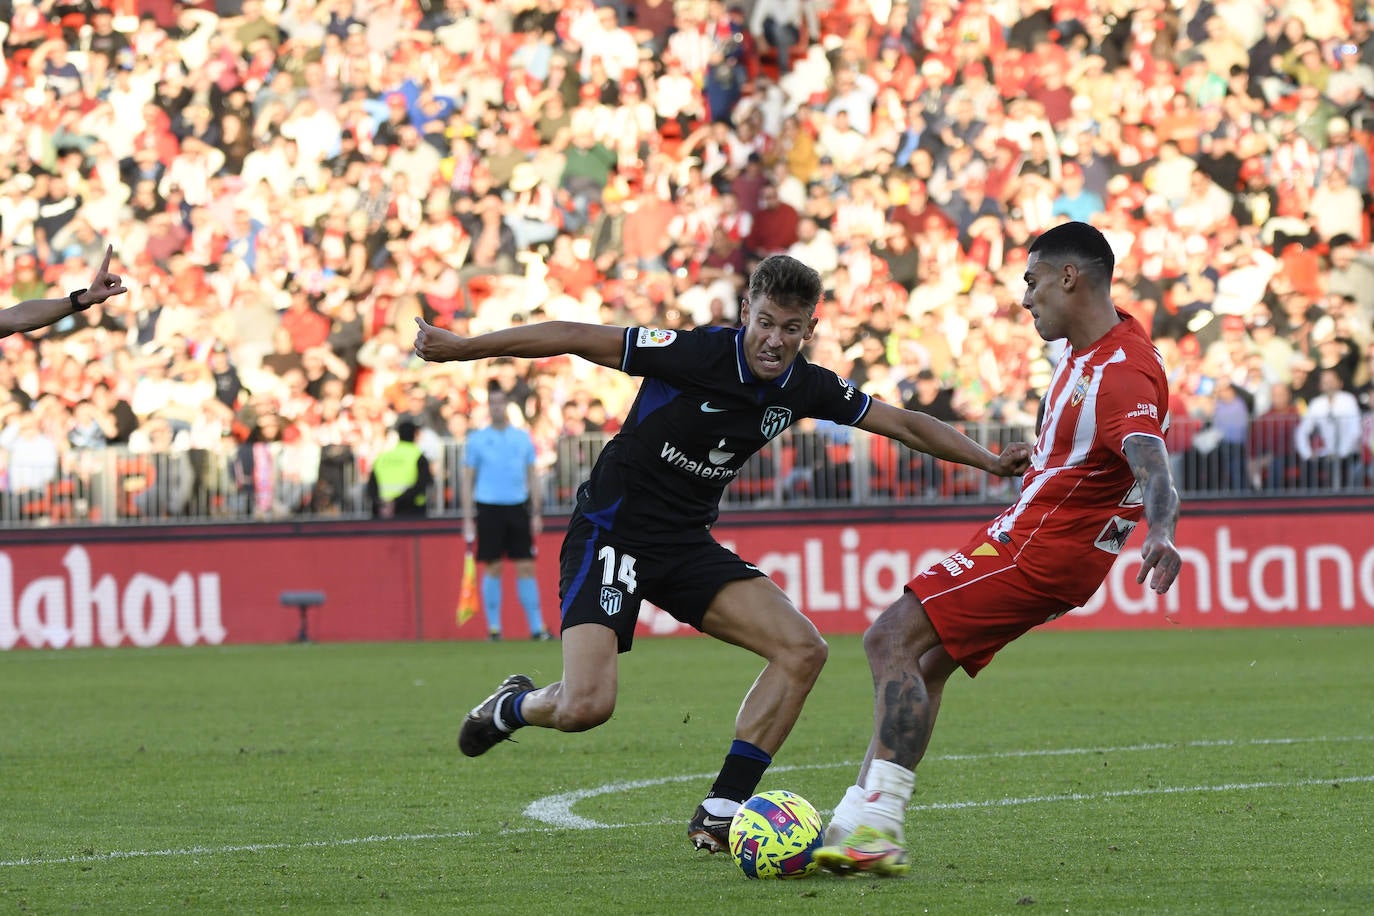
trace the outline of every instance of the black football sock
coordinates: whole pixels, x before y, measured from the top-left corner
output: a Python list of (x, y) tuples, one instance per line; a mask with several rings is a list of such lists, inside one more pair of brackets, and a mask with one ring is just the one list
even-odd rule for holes
[(772, 759), (770, 755), (750, 743), (737, 739), (732, 744), (721, 769), (707, 797), (724, 799), (742, 803), (752, 796)]
[(526, 725), (520, 710), (524, 697), (529, 690), (517, 693), (510, 693), (503, 697), (496, 708), (494, 717), (498, 728), (508, 733)]

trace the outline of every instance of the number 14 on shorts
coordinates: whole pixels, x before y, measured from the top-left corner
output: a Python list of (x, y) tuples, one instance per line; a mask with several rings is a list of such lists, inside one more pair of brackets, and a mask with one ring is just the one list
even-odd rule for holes
[(600, 605), (608, 616), (613, 616), (621, 610), (624, 594), (634, 595), (637, 582), (635, 567), (636, 561), (633, 556), (625, 553), (620, 554), (618, 562), (616, 549), (608, 545), (601, 548), (596, 555), (602, 566)]

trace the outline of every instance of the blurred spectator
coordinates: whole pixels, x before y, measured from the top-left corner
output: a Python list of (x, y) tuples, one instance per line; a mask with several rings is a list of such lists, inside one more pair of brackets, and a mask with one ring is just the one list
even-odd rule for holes
[[(1332, 172), (1338, 170), (1343, 171), (1350, 185), (1361, 192), (1370, 189), (1370, 172), (1369, 155), (1365, 147), (1353, 138), (1349, 119), (1338, 116), (1327, 121), (1327, 145), (1319, 155), (1318, 178), (1325, 178)], [(1369, 98), (1374, 101), (1374, 91), (1370, 91)], [(1356, 238), (1361, 233), (1352, 233)]]
[(1075, 161), (1071, 160), (1061, 166), (1061, 190), (1053, 205), (1052, 214), (1072, 220), (1087, 222), (1095, 222), (1104, 209), (1104, 204), (1100, 195), (1086, 189), (1082, 167)]
[(107, 382), (99, 381), (93, 387), (91, 393), (91, 401), (96, 411), (96, 416), (107, 444), (118, 445), (127, 443), (134, 430), (138, 427), (138, 416), (128, 401), (115, 392)]
[(1216, 378), (1207, 428), (1215, 435), (1215, 446), (1202, 463), (1203, 480), (1198, 488), (1228, 491), (1246, 490), (1250, 484), (1248, 465), (1250, 429), (1252, 412), (1248, 393), (1234, 385), (1229, 377), (1221, 375)]
[(589, 230), (590, 256), (600, 275), (612, 278), (620, 278), (624, 264), (625, 239), (624, 232), (627, 217), (624, 206), (626, 190), (617, 182), (604, 187), (601, 199), (601, 210), (592, 223)]
[(1234, 206), (1234, 197), (1230, 191), (1222, 187), (1200, 168), (1191, 172), (1188, 178), (1188, 198), (1174, 210), (1173, 223), (1179, 230), (1205, 236), (1213, 236), (1220, 232), (1225, 222), (1231, 218)]
[(9, 420), (0, 431), (0, 446), (6, 453), (6, 490), (11, 500), (11, 505), (21, 505), (25, 499), (38, 498), (48, 484), (56, 479), (59, 466), (59, 452), (57, 443), (41, 429), (38, 415), (28, 411), (10, 413)]
[(965, 418), (953, 407), (953, 391), (941, 385), (934, 371), (929, 368), (924, 368), (917, 373), (914, 390), (903, 405), (907, 409), (920, 411), (947, 422), (959, 422)]
[(287, 500), (279, 498), (277, 491), (278, 469), (276, 465), (280, 454), (282, 419), (274, 413), (254, 413), (250, 416), (251, 426), (246, 439), (239, 444), (231, 463), (231, 479), (238, 501), (236, 510), (244, 515), (259, 519), (275, 517), (283, 512)]
[(1330, 259), (1330, 270), (1326, 279), (1329, 292), (1354, 297), (1358, 320), (1364, 327), (1374, 327), (1374, 256), (1359, 246), (1355, 238), (1348, 235), (1336, 235), (1329, 239)]
[(1349, 487), (1359, 484), (1359, 472), (1362, 455), (1360, 405), (1355, 395), (1341, 388), (1340, 376), (1332, 368), (1320, 371), (1319, 393), (1311, 399), (1295, 433), (1296, 450), (1302, 462), (1301, 472), (1304, 485), (1319, 489)]
[(396, 443), (377, 456), (366, 486), (367, 500), (374, 518), (422, 517), (427, 514), (430, 493), (434, 479), (429, 461), (415, 444), (418, 427), (412, 419), (404, 417), (395, 425)]
[(184, 436), (178, 437), (168, 420), (154, 418), (135, 432), (131, 447), (135, 453), (143, 455), (142, 473), (137, 488), (132, 490), (133, 505), (140, 516), (156, 518), (173, 518), (184, 514), (189, 506), (194, 480), (194, 471), (186, 449)]
[(891, 226), (876, 252), (885, 265), (890, 280), (910, 294), (918, 281), (919, 269), (919, 260), (915, 249), (911, 244), (910, 237), (901, 225)]
[(813, 40), (820, 34), (819, 20), (811, 0), (756, 0), (750, 21), (750, 30), (756, 38), (762, 38), (765, 44), (776, 51), (779, 69), (784, 73), (790, 71), (792, 50), (800, 42), (803, 28)]
[(1258, 387), (1262, 382), (1256, 379), (1256, 387), (1249, 389), (1256, 404), (1250, 436), (1252, 461), (1263, 487), (1276, 490), (1293, 485), (1296, 479), (1297, 457), (1295, 446), (1295, 431), (1301, 415), (1294, 401), (1293, 390), (1287, 381), (1273, 381), (1265, 390)]
[(777, 188), (770, 184), (765, 184), (760, 193), (759, 206), (753, 217), (753, 226), (744, 243), (755, 256), (761, 258), (774, 254), (785, 253), (798, 239), (798, 214), (794, 208), (780, 200)]

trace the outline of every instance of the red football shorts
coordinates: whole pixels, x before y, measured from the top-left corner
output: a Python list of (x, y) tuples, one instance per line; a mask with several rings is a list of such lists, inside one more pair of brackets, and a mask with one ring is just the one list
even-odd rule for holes
[(1009, 547), (981, 533), (965, 547), (926, 570), (905, 585), (922, 603), (948, 654), (972, 676), (988, 664), (997, 651), (1032, 628), (1064, 614), (1076, 605), (1051, 597), (1033, 583), (1015, 563)]

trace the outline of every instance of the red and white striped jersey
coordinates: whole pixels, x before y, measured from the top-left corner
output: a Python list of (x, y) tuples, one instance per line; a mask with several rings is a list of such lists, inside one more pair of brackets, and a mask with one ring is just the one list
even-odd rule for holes
[(1058, 363), (1048, 391), (1041, 430), (1019, 499), (988, 526), (988, 536), (1015, 549), (1016, 564), (1051, 596), (1082, 605), (1095, 592), (1143, 514), (1141, 493), (1122, 451), (1126, 438), (1135, 434), (1162, 438), (1168, 423), (1168, 388), (1162, 359), (1144, 329), (1124, 312), (1117, 311), (1122, 320), (1094, 344), (1080, 351), (1067, 350)]

